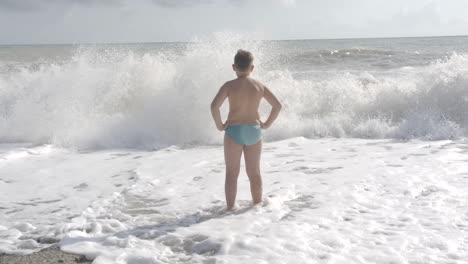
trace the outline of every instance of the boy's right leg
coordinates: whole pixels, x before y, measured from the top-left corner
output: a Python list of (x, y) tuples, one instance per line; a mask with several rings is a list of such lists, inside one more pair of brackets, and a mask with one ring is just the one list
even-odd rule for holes
[(236, 197), (237, 189), (237, 180), (239, 175), (240, 169), (240, 161), (242, 153), (243, 146), (238, 144), (227, 135), (225, 133), (224, 138), (224, 153), (226, 168), (225, 191), (226, 200), (227, 206), (227, 210), (231, 210), (234, 206)]
[(259, 142), (253, 145), (244, 146), (244, 156), (245, 162), (246, 172), (249, 178), (253, 204), (259, 204), (262, 200), (262, 181), (260, 169), (260, 162), (262, 147), (262, 138)]

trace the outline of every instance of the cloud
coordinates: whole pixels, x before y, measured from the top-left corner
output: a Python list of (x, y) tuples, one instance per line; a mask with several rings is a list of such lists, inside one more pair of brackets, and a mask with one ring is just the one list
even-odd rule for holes
[(295, 6), (297, 0), (263, 0), (259, 1), (259, 0), (254, 1), (250, 0), (152, 0), (152, 2), (159, 6), (167, 8), (192, 7), (200, 5), (215, 4), (231, 4), (235, 5), (242, 6), (250, 4), (254, 2), (261, 2), (266, 5), (271, 4), (280, 4), (284, 6), (290, 7), (291, 6)]
[(279, 1), (282, 5), (289, 6), (294, 6), (296, 5), (296, 1), (294, 0), (276, 0)]
[[(28, 11), (57, 6), (68, 6), (72, 5), (89, 6), (119, 6), (124, 4), (125, 0), (0, 0), (0, 10), (7, 10)], [(273, 4), (288, 7), (294, 7), (296, 4), (296, 0), (258, 0), (254, 1), (248, 0), (142, 0), (140, 1), (151, 3), (164, 8), (190, 8), (202, 5), (223, 5), (230, 4), (238, 6), (248, 6), (253, 4), (253, 3), (267, 6)]]
[[(367, 19), (367, 23), (354, 25), (354, 32), (359, 30), (367, 35), (380, 36), (399, 36), (403, 37), (410, 36), (421, 36), (444, 35), (456, 35), (457, 30), (454, 27), (455, 23), (449, 22), (450, 20), (444, 18), (444, 14), (439, 3), (434, 2), (428, 2), (427, 4), (410, 6), (403, 4), (400, 8), (400, 10), (396, 10), (391, 14), (383, 18), (375, 17)], [(449, 14), (445, 14), (452, 18)], [(462, 22), (457, 24), (462, 24)]]
[(190, 7), (202, 4), (209, 4), (214, 3), (214, 0), (152, 0), (153, 3), (162, 7), (172, 8), (179, 7)]
[(0, 0), (0, 9), (6, 8), (4, 9), (23, 10), (31, 10), (39, 8), (42, 4), (38, 2), (40, 1), (28, 0)]
[(123, 2), (123, 0), (0, 0), (0, 9), (26, 11), (35, 10), (51, 6), (55, 6), (60, 5), (58, 6), (69, 5), (82, 5), (86, 6), (93, 5), (121, 5)]

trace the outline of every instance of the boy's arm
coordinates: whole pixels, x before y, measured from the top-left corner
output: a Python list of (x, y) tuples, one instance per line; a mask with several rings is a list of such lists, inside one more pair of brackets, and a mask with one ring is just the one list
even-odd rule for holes
[(218, 130), (223, 131), (225, 127), (222, 122), (221, 117), (220, 108), (223, 103), (227, 97), (228, 95), (228, 87), (225, 83), (219, 90), (215, 97), (214, 98), (211, 104), (211, 112), (217, 128)]
[(266, 128), (270, 127), (277, 117), (282, 107), (282, 105), (272, 92), (265, 86), (264, 87), (264, 94), (263, 96), (272, 107), (270, 114), (267, 120), (263, 123), (264, 127), (265, 128)]

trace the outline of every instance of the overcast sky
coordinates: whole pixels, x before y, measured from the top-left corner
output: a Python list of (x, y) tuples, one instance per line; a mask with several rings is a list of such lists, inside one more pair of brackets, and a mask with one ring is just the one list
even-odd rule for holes
[(141, 42), (188, 41), (197, 36), (202, 37), (214, 32), (225, 31), (252, 35), (257, 39), (297, 39), (330, 38), (387, 37), (456, 35), (468, 35), (468, 0), (300, 0), (70, 0), (0, 0), (0, 44), (59, 43)]

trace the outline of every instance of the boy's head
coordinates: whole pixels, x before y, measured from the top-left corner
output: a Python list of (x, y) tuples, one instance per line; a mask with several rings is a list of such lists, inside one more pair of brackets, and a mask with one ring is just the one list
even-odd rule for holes
[(236, 54), (234, 58), (234, 61), (233, 68), (236, 72), (238, 76), (243, 75), (248, 75), (253, 69), (254, 68), (252, 63), (253, 63), (254, 58), (251, 52), (245, 50), (239, 49)]

